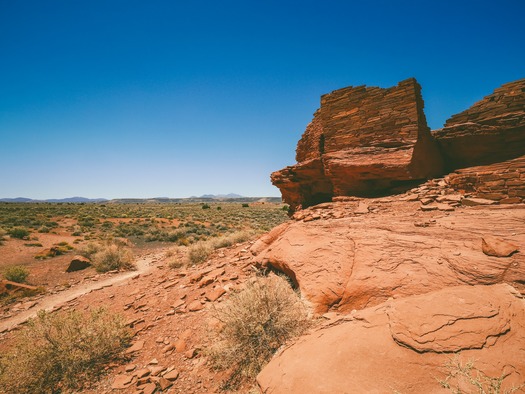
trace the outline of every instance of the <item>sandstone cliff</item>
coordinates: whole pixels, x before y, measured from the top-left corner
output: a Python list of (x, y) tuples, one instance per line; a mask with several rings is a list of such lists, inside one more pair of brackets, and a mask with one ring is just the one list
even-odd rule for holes
[[(281, 190), (283, 198), (294, 210), (329, 201), (338, 196), (372, 196), (382, 194), (392, 194), (405, 190), (409, 185), (461, 168), (453, 184), (459, 190), (477, 193), (480, 197), (519, 203), (525, 192), (521, 175), (525, 172), (523, 160), (516, 160), (508, 165), (516, 169), (517, 178), (511, 175), (501, 186), (493, 183), (502, 177), (486, 177), (491, 171), (501, 175), (502, 168), (500, 162), (517, 159), (525, 154), (525, 79), (505, 84), (467, 110), (450, 118), (444, 128), (430, 132), (426, 124), (420, 87), (415, 79), (408, 79), (391, 88), (385, 89), (361, 86), (344, 88), (322, 96), (320, 107), (298, 143), (296, 153), (297, 164), (272, 173), (271, 182)], [(480, 168), (471, 171), (466, 168), (497, 163), (495, 167)]]
[(512, 159), (525, 154), (525, 78), (501, 86), (467, 110), (453, 116), (447, 120), (444, 128), (432, 132), (441, 148), (448, 170), (493, 163)]
[(366, 196), (380, 194), (415, 180), (423, 180), (442, 173), (441, 157), (426, 122), (419, 85), (415, 79), (408, 79), (389, 89), (363, 86), (344, 88), (322, 96), (321, 105), (298, 144), (296, 157), (298, 164), (272, 174), (272, 183), (280, 188), (284, 199), (294, 209), (299, 206), (306, 207), (330, 200), (335, 196), (360, 195)]
[[(525, 203), (525, 79), (506, 84), (465, 111), (449, 119), (444, 128), (430, 133), (426, 126), (419, 86), (412, 78), (391, 89), (358, 87), (338, 90), (322, 97), (321, 105), (297, 146), (297, 164), (272, 174), (272, 182), (281, 189), (285, 201), (296, 211), (290, 220), (259, 239), (251, 248), (256, 266), (286, 274), (316, 316), (322, 316), (324, 323), (277, 355), (257, 377), (262, 393), (372, 393), (525, 392), (525, 366), (522, 355), (525, 350)], [(440, 179), (420, 180), (453, 171)], [(411, 180), (421, 183), (408, 191)], [(380, 192), (391, 196), (370, 197)]]

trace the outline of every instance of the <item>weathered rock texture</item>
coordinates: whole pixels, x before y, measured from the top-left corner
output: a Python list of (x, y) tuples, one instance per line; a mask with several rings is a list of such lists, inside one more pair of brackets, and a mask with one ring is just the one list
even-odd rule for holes
[[(452, 353), (460, 352), (458, 358), (463, 363), (474, 360), (475, 367), (492, 377), (504, 376), (502, 391), (521, 384), (525, 375), (525, 363), (522, 355), (525, 348), (525, 305), (519, 294), (510, 286), (502, 284), (491, 286), (458, 286), (420, 296), (412, 296), (397, 300), (391, 300), (376, 307), (366, 309), (328, 322), (324, 327), (301, 339), (272, 360), (256, 379), (263, 393), (388, 393), (392, 392), (411, 393), (447, 393), (452, 392), (440, 386), (436, 379), (445, 380), (448, 371), (443, 367), (453, 357)], [(477, 388), (466, 380), (452, 378), (449, 382), (452, 388), (460, 387), (462, 392), (479, 392)], [(476, 379), (478, 371), (472, 371), (472, 377)]]
[(524, 79), (505, 84), (467, 110), (451, 117), (446, 123), (444, 128), (432, 132), (441, 148), (448, 170), (499, 162), (525, 155), (525, 78)]
[(281, 191), (284, 199), (293, 208), (300, 206), (304, 207), (331, 200), (332, 196), (372, 195), (384, 192), (400, 186), (409, 181), (420, 180), (441, 174), (442, 170), (441, 156), (428, 128), (423, 111), (423, 102), (420, 92), (421, 88), (415, 79), (408, 79), (391, 88), (386, 89), (362, 86), (344, 88), (322, 96), (321, 105), (298, 144), (296, 154), (298, 164), (273, 173), (271, 180)]
[[(504, 258), (486, 255), (482, 247), (482, 239), (492, 235), (503, 242), (518, 246), (525, 245), (525, 205), (492, 205), (458, 209), (452, 214), (440, 206), (454, 207), (443, 202), (432, 210), (423, 210), (420, 202), (391, 201), (383, 199), (367, 200), (367, 209), (363, 210), (363, 202), (328, 203), (306, 209), (296, 214), (297, 220), (279, 226), (253, 245), (252, 252), (261, 266), (284, 272), (294, 281), (315, 312), (322, 313), (332, 310), (345, 312), (377, 305), (391, 297), (403, 297), (430, 292), (457, 285), (487, 285), (505, 282), (521, 288), (525, 282), (525, 256), (522, 251)], [(452, 204), (457, 204), (451, 195)]]
[(462, 192), (467, 192), (479, 197), (509, 203), (521, 202), (525, 196), (525, 79), (505, 84), (467, 110), (450, 118), (443, 128), (429, 133), (424, 114), (420, 87), (414, 79), (408, 79), (389, 89), (365, 86), (344, 88), (322, 96), (320, 107), (298, 143), (296, 153), (297, 164), (273, 173), (271, 177), (273, 183), (281, 190), (283, 198), (294, 210), (329, 201), (338, 196), (370, 196), (383, 193), (392, 194), (406, 187), (407, 183), (441, 175), (443, 171), (457, 171), (451, 175), (451, 187)]
[[(501, 203), (521, 203), (525, 198), (525, 155), (518, 158), (498, 163), (482, 166), (471, 167), (455, 171), (449, 175), (449, 182), (451, 187), (464, 193), (471, 193), (479, 197), (498, 201)], [(525, 140), (522, 144), (525, 145)]]

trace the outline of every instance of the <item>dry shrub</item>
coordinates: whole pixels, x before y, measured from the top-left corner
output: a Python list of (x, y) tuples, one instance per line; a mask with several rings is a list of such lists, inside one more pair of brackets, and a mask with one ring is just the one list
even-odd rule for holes
[(248, 283), (244, 289), (238, 293), (232, 295), (222, 308), (216, 310), (216, 317), (222, 324), (221, 330), (217, 333), (216, 344), (210, 351), (210, 360), (217, 369), (229, 369), (231, 373), (230, 377), (225, 383), (224, 388), (235, 387), (245, 379), (254, 378), (277, 350), (286, 342), (292, 338), (301, 334), (307, 329), (309, 323), (306, 308), (297, 295), (291, 288), (285, 279), (274, 275), (268, 277), (258, 277)]
[(130, 343), (131, 333), (120, 316), (102, 309), (97, 309), (86, 315), (74, 311), (52, 314), (41, 311), (35, 319), (29, 321), (28, 326), (17, 334), (15, 345), (5, 354), (0, 355), (0, 392), (24, 394), (45, 393), (54, 393), (81, 389), (100, 374), (107, 363), (119, 359), (122, 350)]
[(105, 272), (113, 270), (131, 270), (136, 269), (133, 260), (133, 255), (129, 247), (127, 242), (117, 239), (101, 244), (90, 243), (78, 250), (78, 253), (91, 260), (92, 263), (97, 272)]
[(447, 389), (456, 394), (469, 394), (473, 393), (484, 394), (508, 394), (516, 392), (525, 386), (523, 384), (518, 387), (513, 387), (506, 389), (503, 388), (503, 381), (508, 374), (503, 373), (498, 377), (491, 377), (476, 368), (473, 361), (462, 362), (459, 356), (456, 355), (443, 365), (447, 374), (444, 379), (437, 379), (443, 388)]
[(12, 266), (8, 267), (4, 270), (3, 275), (6, 280), (18, 283), (25, 283), (28, 276), (29, 276), (29, 272), (25, 267), (21, 266)]
[(188, 248), (187, 257), (187, 263), (191, 265), (205, 262), (209, 257), (213, 251), (220, 248), (227, 247), (244, 242), (252, 238), (257, 234), (253, 231), (242, 230), (219, 237), (196, 243)]
[(213, 251), (214, 250), (212, 246), (209, 241), (202, 241), (188, 247), (187, 256), (187, 262), (190, 264), (197, 264), (205, 262)]

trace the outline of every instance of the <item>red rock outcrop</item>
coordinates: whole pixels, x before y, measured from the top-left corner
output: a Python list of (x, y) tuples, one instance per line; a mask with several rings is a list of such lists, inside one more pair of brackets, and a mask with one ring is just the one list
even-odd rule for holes
[(439, 144), (447, 166), (449, 170), (499, 162), (525, 155), (525, 78), (503, 85), (465, 111), (453, 116), (447, 120), (444, 128), (431, 132)]
[[(394, 201), (383, 198), (371, 200), (362, 201), (326, 203), (300, 211), (296, 216), (296, 220), (279, 226), (254, 244), (252, 251), (259, 265), (283, 272), (292, 279), (315, 312), (324, 313), (332, 309), (341, 313), (376, 305), (392, 297), (403, 297), (430, 292), (457, 285), (495, 284), (505, 282), (521, 288), (525, 282), (525, 255), (522, 250), (507, 257), (494, 257), (484, 253), (482, 239), (491, 235), (517, 246), (525, 245), (525, 206), (520, 204), (511, 206), (492, 205), (455, 209), (444, 200), (431, 210), (417, 201)], [(456, 205), (455, 196), (451, 196), (450, 201)]]
[(426, 124), (419, 84), (413, 78), (400, 82), (397, 86), (386, 89), (362, 86), (344, 88), (322, 96), (321, 105), (298, 144), (296, 157), (298, 164), (273, 173), (271, 177), (272, 183), (280, 189), (284, 200), (294, 209), (299, 206), (305, 207), (331, 200), (332, 196), (371, 195), (385, 192), (410, 181), (421, 180), (441, 174), (442, 170), (441, 156)]
[[(452, 391), (442, 387), (438, 380), (444, 381), (449, 373), (444, 366), (458, 353), (456, 360), (465, 364), (470, 361), (487, 376), (496, 378), (503, 377), (502, 390), (508, 390), (521, 384), (525, 375), (525, 362), (522, 356), (525, 344), (525, 302), (511, 286), (501, 284), (492, 286), (461, 286), (449, 288), (423, 295), (391, 300), (378, 306), (359, 311), (332, 320), (311, 334), (298, 340), (295, 344), (285, 349), (270, 362), (258, 376), (257, 381), (263, 393), (392, 393), (447, 393)], [(461, 392), (478, 392), (478, 388), (458, 374), (447, 381), (451, 388), (461, 387)], [(471, 374), (474, 381), (479, 377), (475, 369)], [(484, 392), (489, 392), (485, 381)]]
[(503, 204), (514, 204), (522, 202), (525, 198), (525, 155), (518, 158), (488, 165), (464, 168), (451, 173), (448, 178), (451, 187), (464, 193), (471, 193), (478, 197), (498, 201)]

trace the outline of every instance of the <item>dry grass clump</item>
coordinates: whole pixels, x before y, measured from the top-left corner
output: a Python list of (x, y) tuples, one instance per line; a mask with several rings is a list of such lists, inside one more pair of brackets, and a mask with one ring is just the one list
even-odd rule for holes
[(239, 384), (245, 379), (254, 378), (277, 350), (290, 339), (301, 334), (307, 329), (309, 322), (306, 308), (297, 295), (291, 288), (285, 279), (274, 275), (268, 277), (258, 277), (248, 283), (244, 290), (232, 295), (222, 308), (216, 311), (216, 317), (222, 324), (221, 330), (217, 333), (216, 344), (210, 351), (210, 358), (215, 368), (224, 370), (229, 369), (231, 373), (230, 377), (224, 384), (225, 388), (232, 388)]
[(89, 259), (92, 263), (97, 272), (106, 272), (114, 270), (131, 270), (135, 269), (133, 254), (125, 241), (115, 240), (117, 239), (100, 244), (90, 243), (78, 250), (79, 254)]
[(25, 267), (21, 266), (11, 266), (6, 268), (3, 272), (3, 276), (6, 280), (18, 283), (25, 283), (29, 274), (29, 272)]
[(227, 247), (252, 239), (257, 233), (253, 231), (242, 230), (222, 236), (204, 241), (199, 242), (188, 247), (187, 256), (187, 263), (191, 265), (205, 262), (209, 257), (213, 251), (220, 248)]
[(0, 355), (0, 392), (21, 394), (54, 393), (81, 389), (98, 376), (108, 362), (118, 359), (122, 350), (128, 345), (131, 339), (131, 333), (121, 317), (102, 309), (97, 309), (86, 315), (76, 312), (52, 314), (41, 311), (37, 318), (29, 321), (28, 326), (17, 334), (16, 343), (10, 351)]
[(525, 387), (525, 383), (519, 386), (506, 389), (503, 388), (503, 381), (507, 375), (503, 373), (498, 377), (491, 377), (476, 368), (473, 361), (462, 362), (457, 354), (443, 365), (448, 375), (443, 379), (437, 379), (443, 388), (447, 389), (456, 394), (468, 394), (472, 393), (485, 394), (511, 394)]

